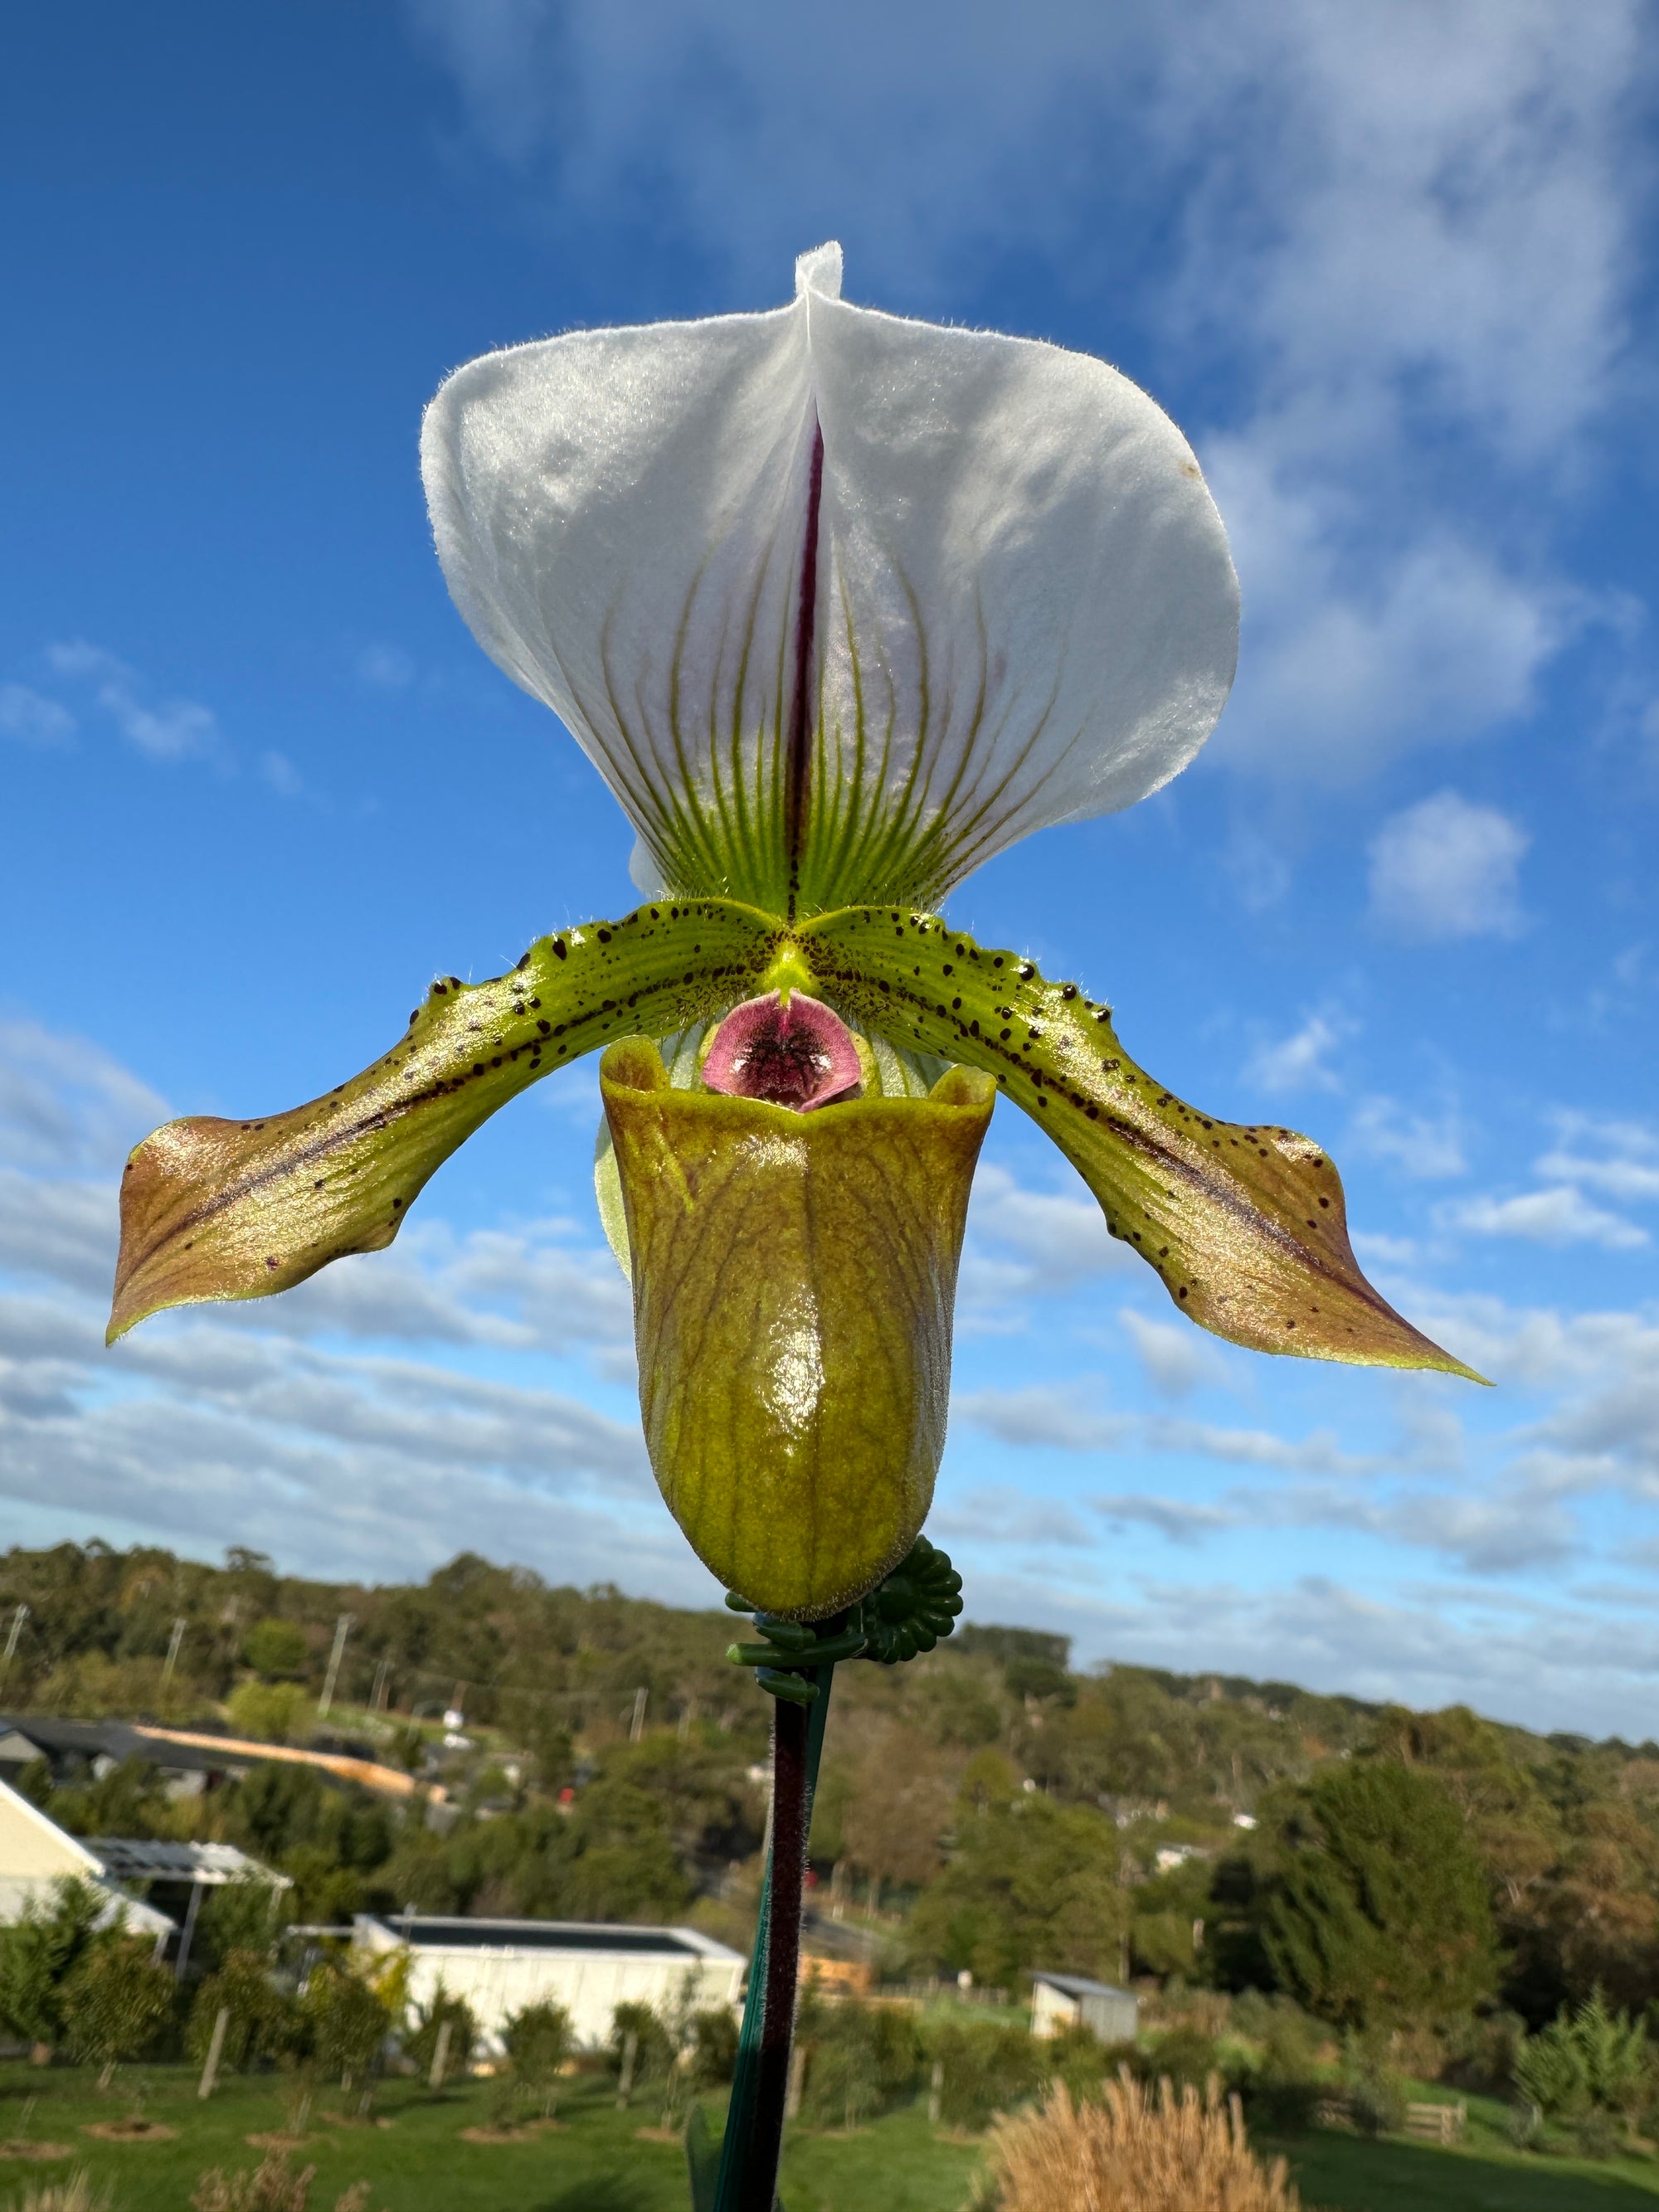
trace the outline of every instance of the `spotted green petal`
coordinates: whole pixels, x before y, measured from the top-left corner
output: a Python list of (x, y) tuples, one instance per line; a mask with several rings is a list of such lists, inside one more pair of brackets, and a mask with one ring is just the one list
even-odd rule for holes
[(775, 953), (779, 931), (767, 917), (727, 902), (647, 904), (617, 923), (587, 925), (538, 940), (510, 974), (471, 988), (453, 976), (434, 984), (399, 1042), (359, 1076), (307, 1105), (261, 1119), (188, 1118), (159, 1128), (131, 1155), (122, 1187), (121, 1237), (109, 1340), (155, 1311), (197, 1300), (255, 1297), (291, 1287), (336, 1257), (388, 1246), (429, 1176), (490, 1114), (538, 1078), (625, 1033), (677, 1030), (749, 993)]
[(643, 889), (732, 896), (793, 915), (872, 897), (933, 902), (974, 866), (1036, 828), (1125, 807), (1176, 775), (1209, 734), (1231, 686), (1237, 650), (1237, 590), (1222, 526), (1187, 441), (1152, 399), (1106, 363), (1042, 343), (903, 319), (842, 301), (839, 247), (801, 257), (793, 303), (768, 313), (571, 333), (485, 356), (454, 372), (427, 410), (421, 454), (437, 549), (453, 599), (480, 642), (513, 680), (553, 708), (599, 767), (641, 836)]
[(799, 944), (821, 992), (848, 1016), (880, 1025), (893, 1040), (992, 1072), (1004, 1092), (1037, 1121), (1080, 1172), (1104, 1210), (1108, 1227), (1154, 1267), (1179, 1310), (1215, 1334), (1251, 1348), (1364, 1364), (1437, 1369), (1482, 1380), (1401, 1317), (1363, 1276), (1350, 1245), (1340, 1176), (1320, 1145), (1281, 1126), (1226, 1122), (1188, 1105), (1141, 1070), (1119, 1044), (1108, 1008), (1085, 998), (1074, 983), (1052, 984), (1015, 953), (984, 949), (939, 919), (891, 908), (853, 909), (818, 918), (799, 932)]

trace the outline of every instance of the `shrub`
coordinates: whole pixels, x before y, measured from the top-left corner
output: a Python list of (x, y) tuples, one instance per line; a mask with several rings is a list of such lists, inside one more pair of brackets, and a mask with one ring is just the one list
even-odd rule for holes
[(77, 1968), (109, 1937), (98, 1930), (97, 1923), (107, 1900), (86, 1883), (67, 1879), (57, 1884), (50, 1911), (31, 1901), (20, 1921), (0, 1930), (0, 2024), (29, 2042), (50, 2047), (62, 2039), (65, 2026), (65, 1991)]
[(562, 2006), (550, 2001), (527, 2006), (507, 2021), (502, 2037), (514, 2076), (527, 2089), (550, 2102), (558, 2070), (571, 2051), (574, 2037), (569, 2014)]
[(631, 2002), (620, 2004), (614, 2009), (610, 2047), (611, 2061), (620, 2075), (623, 2064), (628, 2036), (635, 2038), (631, 2087), (636, 2088), (666, 2077), (677, 2056), (672, 2039), (659, 2016), (647, 2003)]
[(914, 2088), (920, 2063), (920, 2042), (913, 2015), (908, 2009), (846, 2002), (813, 2004), (802, 2023), (801, 2040), (807, 2055), (803, 2110), (807, 2118), (818, 2124), (859, 2125)]
[(428, 2004), (417, 2008), (415, 2027), (404, 2036), (404, 2051), (424, 2076), (430, 2074), (436, 2057), (439, 2041), (446, 2022), (450, 2031), (445, 2054), (445, 2074), (450, 2076), (465, 2072), (479, 2034), (476, 2017), (465, 1998), (449, 1994), (441, 1981)]
[(288, 1744), (308, 1732), (315, 1711), (303, 1686), (296, 1683), (269, 1683), (251, 1680), (238, 1686), (227, 1699), (226, 1711), (234, 1727), (244, 1736)]
[(325, 1965), (313, 1969), (301, 2002), (318, 2064), (323, 2074), (339, 2075), (343, 2089), (368, 2072), (392, 2023), (388, 2007), (363, 1981), (341, 1967)]
[(119, 1937), (90, 1949), (64, 1987), (62, 2005), (70, 2046), (76, 2057), (100, 2065), (100, 2087), (107, 2088), (118, 2063), (142, 2056), (173, 2016), (178, 1995), (176, 1982), (167, 1969), (152, 1963), (149, 1942)]
[(716, 2008), (696, 2012), (690, 2021), (691, 2049), (690, 2070), (695, 2086), (711, 2088), (732, 2080), (739, 2040), (738, 2023), (728, 2008)]
[(1046, 2069), (1042, 2045), (1024, 2029), (988, 2022), (960, 2023), (951, 2021), (933, 2026), (926, 2035), (927, 2056), (941, 2066), (940, 2108), (942, 2120), (949, 2126), (975, 2130), (984, 2127), (994, 2113), (1012, 2109), (1042, 2086)]
[(1644, 2101), (1651, 2078), (1650, 2051), (1641, 2022), (1608, 2012), (1599, 1989), (1571, 2014), (1565, 2008), (1550, 2026), (1523, 2041), (1512, 2059), (1512, 2077), (1524, 2096), (1552, 2118), (1569, 2118), (1594, 2111), (1628, 2115)]
[(1203, 2098), (1189, 2084), (1178, 2097), (1166, 2077), (1151, 2094), (1126, 2072), (1104, 2087), (1102, 2102), (1074, 2105), (1062, 2083), (1055, 2083), (1042, 2109), (1000, 2122), (990, 2136), (990, 2162), (1000, 2212), (1048, 2212), (1086, 2205), (1094, 2212), (1299, 2212), (1299, 2198), (1287, 2182), (1282, 2158), (1264, 2167), (1249, 2149), (1238, 2099), (1222, 2103), (1218, 2084), (1212, 2080)]
[(223, 2069), (240, 2071), (289, 2055), (297, 2049), (302, 2036), (302, 2017), (295, 2001), (270, 1980), (264, 1955), (257, 1950), (231, 1950), (217, 1970), (198, 1986), (186, 2030), (186, 2048), (198, 2063), (206, 2061), (218, 2013), (223, 2008), (229, 2014), (220, 2063)]

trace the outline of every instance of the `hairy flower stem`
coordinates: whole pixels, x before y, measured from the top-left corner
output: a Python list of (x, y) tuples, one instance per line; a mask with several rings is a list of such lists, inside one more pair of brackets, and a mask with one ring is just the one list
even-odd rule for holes
[[(774, 2212), (793, 2041), (806, 1848), (834, 1668), (828, 1665), (802, 1671), (818, 1690), (815, 1702), (805, 1706), (777, 1699), (774, 1708), (772, 1843), (762, 1898), (740, 2041), (714, 2203), (714, 2212)], [(817, 1625), (821, 1634), (833, 1633), (840, 1621)]]
[(777, 1699), (774, 1709), (772, 1844), (769, 1874), (771, 1898), (753, 2130), (746, 2188), (737, 2202), (737, 2212), (773, 2212), (788, 2082), (798, 1978), (808, 1814), (807, 1747), (811, 1709)]

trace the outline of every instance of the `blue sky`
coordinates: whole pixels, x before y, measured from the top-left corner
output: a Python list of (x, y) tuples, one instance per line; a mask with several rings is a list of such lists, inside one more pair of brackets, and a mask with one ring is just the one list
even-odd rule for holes
[(586, 1069), (531, 1092), (440, 1174), (392, 1253), (342, 1263), (284, 1301), (167, 1316), (100, 1350), (121, 1156), (168, 1112), (267, 1112), (315, 1094), (374, 1056), (433, 973), (495, 974), (542, 930), (627, 908), (629, 830), (573, 744), (472, 645), (432, 558), (415, 460), (419, 409), (449, 367), (491, 346), (562, 328), (781, 302), (797, 251), (839, 236), (854, 301), (1048, 337), (1110, 358), (1167, 405), (1196, 444), (1234, 540), (1246, 606), (1240, 683), (1200, 763), (1153, 802), (1018, 847), (953, 896), (952, 918), (1111, 999), (1135, 1057), (1211, 1112), (1305, 1127), (1341, 1164), (1361, 1254), (1398, 1304), (1499, 1387), (1256, 1359), (1192, 1331), (1105, 1233), (1071, 1170), (1005, 1108), (976, 1193), (959, 1316), (957, 1401), (933, 1530), (964, 1566), (975, 1614), (1065, 1629), (1082, 1655), (1249, 1672), (1635, 1738), (1659, 1733), (1659, 1105), (1654, 1091), (1659, 753), (1650, 10), (1629, 0), (1404, 0), (1390, 8), (853, 0), (829, 15), (752, 0), (428, 0), (356, 10), (290, 4), (38, 11), (12, 30), (1, 94), (0, 721), (7, 969), (0, 996), (0, 1522), (14, 1540), (156, 1540), (206, 1556), (247, 1541), (313, 1573), (420, 1574), (461, 1547), (687, 1602), (713, 1593), (656, 1500), (634, 1424), (628, 1297), (596, 1228), (587, 1178), (598, 1093)]

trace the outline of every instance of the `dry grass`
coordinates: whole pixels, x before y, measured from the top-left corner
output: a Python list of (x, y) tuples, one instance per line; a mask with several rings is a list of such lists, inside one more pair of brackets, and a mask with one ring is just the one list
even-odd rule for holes
[(1042, 2108), (999, 2121), (988, 2145), (999, 2212), (1301, 2212), (1298, 2196), (1287, 2182), (1282, 2158), (1266, 2166), (1249, 2151), (1238, 2099), (1223, 2100), (1213, 2077), (1202, 2100), (1190, 2086), (1177, 2097), (1168, 2078), (1160, 2080), (1154, 2097), (1126, 2072), (1103, 2087), (1103, 2101), (1073, 2105), (1063, 2084), (1056, 2083)]
[(95, 2190), (88, 2172), (82, 2168), (64, 2180), (32, 2186), (15, 2204), (15, 2212), (108, 2212), (111, 2194), (107, 2186)]
[[(272, 2148), (258, 2168), (230, 2175), (217, 2168), (201, 2176), (191, 2201), (195, 2212), (307, 2212), (311, 2185), (316, 2172), (311, 2166), (295, 2172), (283, 2150)], [(368, 2212), (370, 2187), (366, 2180), (353, 2185), (337, 2199), (335, 2212)]]

